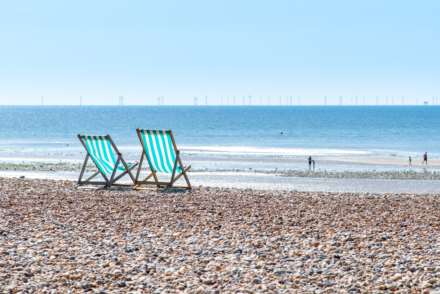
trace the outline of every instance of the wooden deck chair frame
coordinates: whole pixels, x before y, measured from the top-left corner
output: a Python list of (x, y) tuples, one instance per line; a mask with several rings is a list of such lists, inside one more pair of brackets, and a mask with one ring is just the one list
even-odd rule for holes
[[(142, 146), (142, 153), (140, 158), (137, 172), (135, 180), (135, 189), (139, 188), (143, 185), (155, 185), (159, 188), (181, 188), (191, 190), (192, 188), (187, 173), (190, 170), (191, 166), (189, 165), (185, 167), (182, 163), (180, 155), (180, 150), (178, 150), (173, 134), (171, 130), (145, 130), (137, 128), (136, 131), (140, 142)], [(143, 142), (141, 133), (146, 131), (159, 132), (163, 132), (167, 133), (170, 137), (172, 142), (172, 146), (175, 152), (175, 159), (172, 172), (171, 177), (169, 182), (163, 181), (159, 181), (156, 170), (150, 164), (151, 159), (149, 159), (146, 151), (147, 147)], [(144, 162), (144, 159), (146, 159), (149, 166), (150, 172), (145, 179), (139, 181), (140, 174), (142, 170), (142, 166)], [(186, 182), (186, 186), (176, 186), (174, 185), (177, 180), (181, 178), (182, 176)], [(177, 168), (180, 167), (181, 172), (177, 173)]]
[[(78, 138), (82, 144), (87, 154), (83, 163), (78, 181), (77, 183), (79, 186), (84, 185), (104, 185), (104, 188), (108, 188), (112, 186), (133, 186), (130, 184), (123, 184), (115, 183), (121, 178), (128, 174), (132, 181), (135, 183), (135, 179), (131, 171), (137, 167), (138, 163), (134, 163), (131, 167), (127, 164), (110, 135), (100, 136), (92, 136), (82, 135), (78, 134)], [(97, 163), (93, 159), (93, 158), (89, 153), (84, 140), (86, 137), (90, 137), (94, 138), (99, 137), (103, 138), (108, 139), (117, 156), (117, 160), (110, 177), (100, 170)], [(87, 165), (89, 158), (91, 159), (98, 171), (95, 172), (85, 180), (82, 179), (84, 175)], [(118, 167), (121, 163), (124, 167), (125, 171), (117, 175)], [(103, 177), (104, 181), (91, 181), (100, 174)]]

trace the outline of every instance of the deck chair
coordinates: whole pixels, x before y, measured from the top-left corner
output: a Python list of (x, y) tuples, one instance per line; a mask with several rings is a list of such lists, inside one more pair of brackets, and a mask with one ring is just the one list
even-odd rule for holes
[[(133, 182), (135, 182), (135, 178), (131, 172), (137, 165), (137, 163), (127, 163), (124, 159), (109, 135), (103, 136), (95, 136), (77, 135), (80, 141), (84, 147), (87, 153), (80, 174), (78, 181), (78, 185), (85, 185), (89, 184), (94, 185), (104, 185), (105, 189), (111, 186), (127, 186), (129, 185), (115, 183), (127, 174), (128, 174)], [(98, 170), (85, 180), (82, 179), (84, 175), (89, 158), (90, 158)], [(91, 181), (100, 174), (105, 181)]]
[[(142, 152), (136, 176), (135, 184), (137, 187), (150, 184), (155, 185), (159, 188), (161, 187), (172, 188), (170, 187), (191, 189), (191, 185), (187, 173), (191, 166), (184, 167), (180, 157), (180, 151), (178, 150), (171, 130), (149, 130), (137, 129), (137, 134), (142, 146)], [(139, 180), (141, 169), (145, 157), (147, 160), (150, 172), (144, 180)], [(171, 174), (169, 182), (159, 181), (157, 173)], [(174, 185), (178, 179), (183, 176), (187, 185), (183, 187), (178, 187)]]

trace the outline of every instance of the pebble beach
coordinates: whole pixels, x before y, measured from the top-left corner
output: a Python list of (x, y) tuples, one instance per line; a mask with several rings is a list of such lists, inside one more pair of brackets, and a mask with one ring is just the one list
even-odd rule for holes
[(192, 192), (118, 189), (102, 190), (78, 188), (70, 181), (34, 180), (0, 177), (0, 292), (18, 293), (45, 292), (75, 292), (105, 293), (120, 292), (143, 293), (251, 293), (258, 292), (299, 293), (436, 292), (440, 287), (440, 198), (436, 195), (332, 193), (317, 192), (267, 191), (197, 187)]

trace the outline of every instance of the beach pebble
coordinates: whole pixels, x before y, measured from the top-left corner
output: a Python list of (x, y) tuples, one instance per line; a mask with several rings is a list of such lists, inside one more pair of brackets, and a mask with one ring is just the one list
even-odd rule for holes
[(440, 281), (439, 195), (375, 194), (264, 191), (212, 188), (195, 188), (191, 193), (164, 192), (153, 189), (145, 191), (133, 191), (129, 189), (91, 190), (78, 189), (73, 182), (59, 181), (0, 178), (0, 292), (93, 293), (179, 293), (253, 293), (257, 292), (290, 293), (317, 293), (438, 292)]

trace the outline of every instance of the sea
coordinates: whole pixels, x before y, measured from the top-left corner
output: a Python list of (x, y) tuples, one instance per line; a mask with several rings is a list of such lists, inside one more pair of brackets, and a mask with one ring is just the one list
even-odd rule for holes
[[(85, 154), (76, 134), (99, 135), (110, 134), (126, 158), (131, 161), (138, 160), (140, 155), (140, 145), (135, 132), (136, 128), (172, 130), (184, 160), (192, 165), (194, 176), (201, 185), (216, 183), (221, 186), (239, 186), (248, 179), (249, 186), (264, 189), (280, 185), (284, 189), (297, 188), (305, 181), (320, 181), (312, 176), (305, 178), (285, 177), (291, 171), (308, 171), (307, 157), (312, 156), (316, 163), (316, 171), (335, 172), (382, 172), (407, 170), (424, 171), (427, 167), (421, 165), (423, 152), (428, 152), (430, 171), (440, 168), (440, 107), (436, 106), (0, 106), (0, 164), (15, 163), (14, 170), (3, 170), (3, 175), (20, 173), (20, 165), (36, 164), (36, 166), (51, 162), (80, 163)], [(69, 173), (44, 173), (44, 177), (76, 177), (77, 171), (73, 170)], [(37, 167), (34, 172), (26, 170), (26, 176), (42, 176)], [(324, 188), (312, 183), (302, 190)], [(336, 181), (335, 186), (341, 186), (341, 182)], [(410, 156), (413, 166), (409, 167)], [(336, 190), (326, 186), (329, 191)]]

